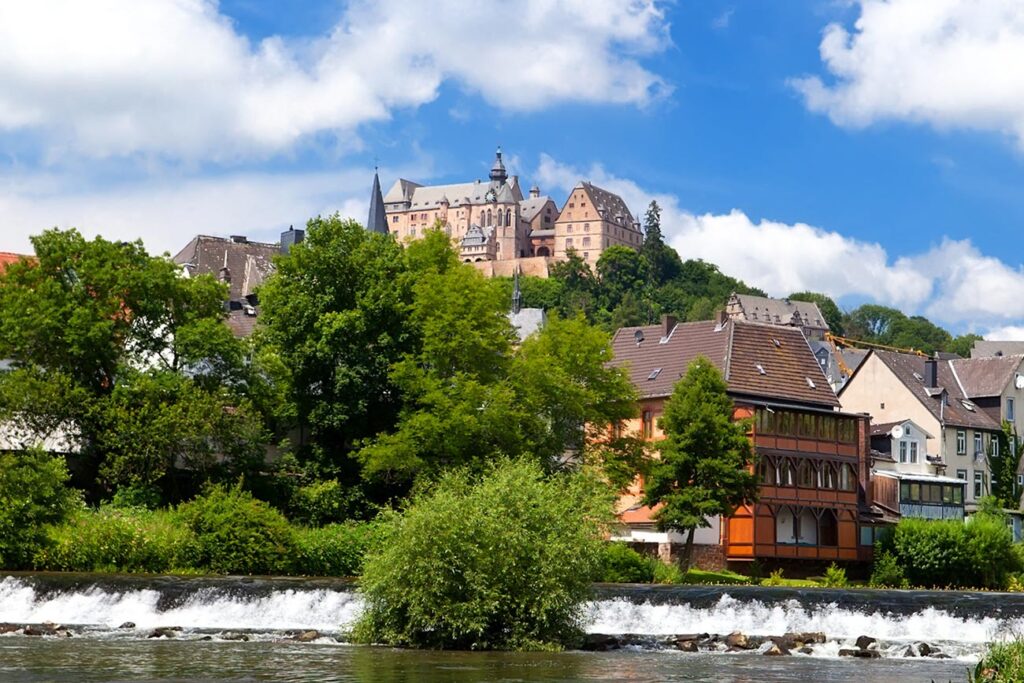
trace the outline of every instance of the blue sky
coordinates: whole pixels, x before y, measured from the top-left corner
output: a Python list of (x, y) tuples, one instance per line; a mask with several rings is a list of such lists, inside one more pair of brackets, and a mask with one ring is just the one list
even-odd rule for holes
[(1024, 210), (1024, 78), (1013, 66), (1024, 61), (1024, 6), (1014, 0), (721, 1), (717, 0), (529, 0), (524, 2), (360, 0), (289, 3), (254, 0), (111, 0), (104, 9), (54, 0), (0, 8), (0, 250), (27, 251), (28, 236), (55, 224), (118, 239), (142, 238), (152, 250), (175, 252), (195, 234), (244, 234), (265, 240), (315, 214), (337, 211), (364, 220), (373, 165), (379, 163), (385, 188), (399, 175), (423, 182), (452, 182), (484, 177), (499, 143), (515, 173), (561, 202), (575, 180), (587, 179), (621, 193), (637, 214), (655, 197), (665, 208), (665, 231), (684, 258), (701, 257), (776, 296), (805, 288), (829, 293), (847, 308), (869, 300), (926, 315), (953, 330), (1024, 339), (1024, 276), (1019, 246)]

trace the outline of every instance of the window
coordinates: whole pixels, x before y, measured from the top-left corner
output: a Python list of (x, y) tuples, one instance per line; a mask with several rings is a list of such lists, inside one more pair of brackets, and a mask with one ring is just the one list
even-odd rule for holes
[(981, 498), (984, 494), (984, 481), (982, 472), (974, 472), (974, 495), (975, 499)]
[(780, 462), (777, 472), (778, 478), (778, 485), (790, 487), (794, 486), (795, 482), (795, 473), (792, 461), (785, 459)]
[(1014, 421), (1015, 417), (1014, 403), (1014, 399), (1009, 396), (1006, 400), (1006, 419), (1010, 421)]
[(963, 504), (963, 498), (964, 488), (961, 486), (952, 486), (953, 502), (954, 504), (961, 505)]
[(568, 226), (567, 224), (567, 231), (568, 233), (572, 233), (573, 231), (573, 227), (570, 223)]
[(586, 223), (585, 222), (584, 227), (585, 232), (589, 232), (590, 227), (589, 224), (590, 223)]
[(421, 220), (427, 220), (428, 214), (424, 213), (422, 213), (421, 216)]
[(856, 490), (857, 482), (856, 474), (851, 465), (844, 463), (841, 467), (839, 473), (839, 489), (845, 491), (852, 491)]
[(761, 482), (766, 485), (776, 485), (776, 469), (773, 461), (770, 458), (766, 457), (760, 460), (759, 467), (759, 472), (761, 476)]
[(838, 523), (837, 518), (834, 512), (830, 510), (826, 510), (820, 517), (818, 527), (818, 544), (824, 546), (838, 546)]
[(566, 238), (566, 248), (568, 249), (573, 247), (573, 238)]
[(959, 455), (966, 455), (966, 430), (961, 430), (956, 431), (956, 453)]
[(653, 415), (651, 411), (647, 410), (643, 411), (642, 420), (642, 434), (643, 438), (651, 438), (653, 434)]
[(910, 463), (914, 464), (918, 462), (918, 441), (914, 441), (910, 443)]
[(900, 502), (910, 502), (910, 486), (909, 482), (900, 482)]
[(1024, 486), (1024, 474), (1018, 474), (1017, 477), (1017, 484), (1020, 486)]
[(899, 463), (907, 463), (907, 441), (899, 441)]
[(990, 440), (993, 455), (998, 457), (999, 453), (999, 440), (993, 435)]
[(975, 454), (983, 453), (983, 438), (981, 433), (976, 431), (974, 434), (974, 448)]
[(590, 245), (590, 241), (591, 241), (589, 236), (585, 236), (582, 240), (582, 246), (585, 247), (589, 247)]
[(589, 253), (587, 252), (583, 252), (583, 259), (585, 260), (589, 260)]
[(821, 471), (821, 488), (832, 490), (837, 487), (836, 476), (836, 471), (833, 465), (828, 463), (823, 463)]
[(572, 202), (570, 202), (568, 206), (570, 208), (575, 208), (575, 204)]
[(968, 474), (966, 469), (956, 469), (956, 478), (966, 481), (968, 478)]
[(815, 470), (811, 462), (802, 459), (798, 467), (798, 486), (805, 488), (814, 488), (816, 483)]
[(399, 216), (396, 215), (392, 217), (392, 222), (394, 223), (398, 223), (399, 219)]

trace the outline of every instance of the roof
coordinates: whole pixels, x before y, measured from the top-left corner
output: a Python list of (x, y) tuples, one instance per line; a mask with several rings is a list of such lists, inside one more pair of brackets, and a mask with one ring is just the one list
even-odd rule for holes
[(908, 423), (912, 424), (925, 436), (929, 438), (933, 438), (933, 436), (910, 419), (905, 419), (897, 421), (882, 423), (872, 423), (870, 432), (871, 436), (888, 436), (894, 427)]
[(10, 252), (4, 252), (0, 251), (0, 274), (4, 271), (8, 265), (18, 262), (21, 258), (30, 259), (34, 257)]
[(993, 341), (979, 340), (974, 342), (971, 352), (971, 358), (987, 357), (1001, 355), (1017, 355), (1024, 354), (1024, 341)]
[(1013, 379), (1024, 358), (1024, 355), (1006, 355), (1002, 356), (982, 357), (967, 359), (958, 359), (950, 361), (958, 379), (968, 397), (982, 397), (999, 396)]
[(872, 476), (883, 476), (897, 479), (921, 482), (953, 484), (966, 485), (966, 480), (938, 475), (923, 473), (909, 473), (885, 470), (872, 470)]
[(592, 204), (599, 212), (603, 220), (612, 221), (631, 229), (634, 227), (635, 219), (625, 202), (619, 195), (594, 185), (588, 182), (584, 181), (577, 184), (573, 189), (583, 189), (587, 194)]
[(378, 174), (379, 173), (375, 172), (373, 179), (369, 212), (366, 227), (369, 231), (381, 234), (389, 234), (387, 220)]
[(190, 276), (207, 274), (219, 279), (221, 270), (226, 268), (229, 276), (229, 302), (228, 325), (236, 336), (248, 336), (253, 331), (258, 313), (258, 303), (255, 297), (256, 290), (274, 270), (273, 256), (279, 253), (280, 247), (276, 244), (252, 242), (242, 238), (227, 238), (199, 235), (191, 240), (172, 260), (183, 267)]
[(494, 228), (486, 228), (473, 224), (469, 228), (461, 241), (461, 247), (482, 246), (487, 244)]
[(730, 298), (738, 302), (743, 312), (744, 318), (751, 321), (766, 322), (779, 325), (801, 325), (812, 328), (828, 330), (829, 327), (816, 303), (786, 299), (778, 299), (746, 294), (738, 294), (734, 293)]
[(448, 202), (449, 206), (474, 205), (490, 203), (488, 193), (492, 188), (495, 193), (495, 201), (502, 203), (513, 203), (521, 201), (523, 197), (518, 185), (517, 178), (514, 176), (504, 183), (477, 180), (472, 182), (443, 185), (424, 186), (404, 179), (398, 179), (385, 196), (383, 200), (385, 204), (409, 202), (410, 208), (423, 209), (440, 207), (443, 200)]
[(384, 197), (384, 202), (389, 204), (392, 203), (400, 203), (410, 200), (415, 189), (421, 187), (421, 185), (410, 180), (399, 178), (392, 186)]
[[(819, 407), (839, 408), (839, 402), (821, 370), (801, 330), (741, 321), (731, 321), (721, 324), (711, 321), (670, 324), (670, 333), (663, 337), (664, 325), (620, 328), (612, 339), (614, 358), (612, 365), (627, 367), (630, 378), (643, 398), (668, 396), (691, 362), (699, 356), (707, 357), (722, 373), (731, 394), (786, 401)], [(642, 341), (637, 343), (637, 332), (642, 333)]]
[(553, 203), (552, 197), (547, 196), (541, 196), (525, 199), (519, 203), (520, 216), (524, 220), (528, 222), (532, 221), (549, 202)]
[[(951, 364), (959, 361), (937, 361), (937, 388), (932, 388), (925, 386), (925, 358), (914, 354), (875, 350), (869, 353), (875, 356), (890, 369), (897, 378), (932, 414), (939, 421), (950, 426), (990, 430), (999, 430), (1001, 425), (975, 406), (973, 410), (964, 405), (964, 401), (973, 406), (963, 391), (953, 371)], [(942, 399), (942, 389), (949, 397), (944, 406)], [(843, 388), (858, 375), (860, 367)]]

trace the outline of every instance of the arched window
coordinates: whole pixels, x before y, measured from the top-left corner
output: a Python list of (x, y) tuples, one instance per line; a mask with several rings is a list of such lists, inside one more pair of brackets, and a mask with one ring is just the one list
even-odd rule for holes
[(820, 488), (832, 490), (836, 489), (837, 485), (836, 468), (834, 464), (826, 462), (822, 464), (819, 477), (820, 485), (819, 483)]
[(791, 460), (787, 458), (780, 461), (777, 472), (778, 476), (778, 486), (790, 487), (795, 486), (796, 479), (795, 474), (795, 469)]
[(781, 544), (795, 544), (797, 540), (796, 518), (790, 508), (786, 507), (780, 507), (775, 515), (775, 531), (776, 543)]
[(843, 463), (839, 471), (839, 489), (843, 491), (852, 491), (856, 490), (857, 484), (857, 476), (851, 465)]
[(824, 546), (838, 546), (838, 521), (835, 514), (832, 510), (825, 510), (819, 519), (818, 528), (818, 544)]
[(803, 509), (800, 513), (798, 520), (798, 543), (802, 545), (818, 545), (818, 520), (814, 514), (810, 509)]
[(485, 225), (490, 227), (493, 223), (492, 222), (492, 212), (489, 208), (486, 212)]
[(810, 460), (803, 459), (799, 462), (798, 469), (798, 486), (805, 488), (814, 488), (816, 485), (816, 473), (813, 465)]
[(550, 256), (550, 252), (547, 246), (542, 246), (537, 249), (537, 256), (547, 257)]
[(774, 486), (776, 483), (776, 469), (774, 461), (768, 457), (763, 457), (760, 461), (760, 465), (759, 465), (761, 480), (765, 485)]

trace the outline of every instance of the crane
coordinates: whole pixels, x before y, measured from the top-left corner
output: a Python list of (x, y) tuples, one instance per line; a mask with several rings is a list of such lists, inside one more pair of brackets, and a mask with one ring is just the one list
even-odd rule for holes
[(929, 357), (927, 353), (913, 348), (905, 348), (865, 341), (852, 339), (832, 334), (831, 332), (825, 332), (825, 340), (829, 342), (833, 349), (837, 365), (844, 376), (848, 377), (853, 373), (843, 360), (840, 347), (877, 349), (912, 354), (925, 358)]

